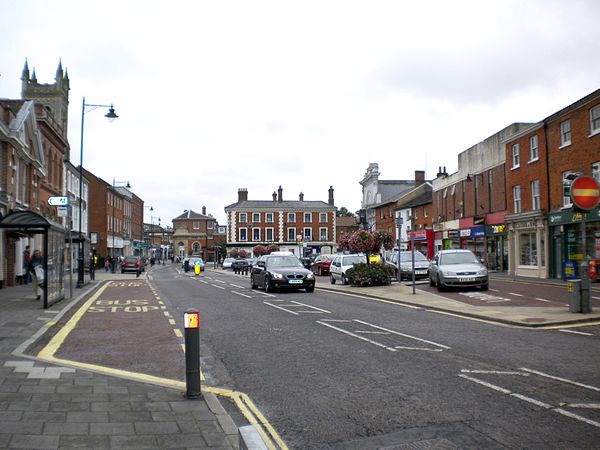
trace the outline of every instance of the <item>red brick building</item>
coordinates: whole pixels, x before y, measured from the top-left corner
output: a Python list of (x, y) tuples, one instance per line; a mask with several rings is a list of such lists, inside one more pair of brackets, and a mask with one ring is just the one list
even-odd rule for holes
[(172, 238), (174, 255), (182, 259), (188, 256), (198, 256), (203, 258), (207, 262), (214, 262), (217, 257), (217, 248), (219, 243), (223, 241), (223, 234), (219, 232), (219, 227), (216, 219), (206, 213), (206, 207), (202, 206), (202, 215), (191, 210), (187, 210), (179, 216), (173, 219), (173, 233)]

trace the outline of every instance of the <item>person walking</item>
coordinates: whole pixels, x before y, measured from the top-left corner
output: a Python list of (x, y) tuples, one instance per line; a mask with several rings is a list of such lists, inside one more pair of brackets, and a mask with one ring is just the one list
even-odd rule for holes
[(34, 291), (37, 301), (41, 298), (42, 293), (42, 289), (44, 285), (44, 273), (43, 258), (40, 250), (35, 250), (31, 258), (29, 266), (30, 273), (31, 273)]
[(24, 251), (23, 258), (23, 270), (24, 268), (23, 284), (27, 284), (32, 281), (31, 280), (31, 274), (29, 268), (31, 260), (30, 250), (30, 246), (26, 246)]

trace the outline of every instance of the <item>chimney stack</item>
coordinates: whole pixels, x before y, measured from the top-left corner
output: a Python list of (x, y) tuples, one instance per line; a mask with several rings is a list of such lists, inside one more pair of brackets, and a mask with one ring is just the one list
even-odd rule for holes
[(204, 205), (202, 208), (202, 215), (206, 215), (206, 208)]
[(277, 193), (274, 191), (272, 195), (273, 200), (274, 202), (277, 201)]
[(425, 171), (421, 170), (415, 170), (415, 181), (418, 182), (424, 182), (425, 180)]
[(246, 188), (240, 188), (238, 191), (238, 202), (247, 201), (248, 199), (248, 192)]
[(299, 201), (304, 201), (304, 194), (301, 192), (300, 191), (299, 197)]
[(283, 201), (282, 194), (283, 191), (281, 185), (280, 185), (277, 192), (278, 192), (278, 202), (282, 202)]
[(334, 190), (332, 186), (331, 185), (328, 191), (328, 204), (332, 206), (334, 206)]

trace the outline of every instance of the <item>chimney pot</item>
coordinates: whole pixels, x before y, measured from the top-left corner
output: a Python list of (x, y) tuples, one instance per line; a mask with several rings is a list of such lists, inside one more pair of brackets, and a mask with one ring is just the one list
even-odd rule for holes
[(425, 171), (421, 170), (415, 170), (415, 181), (418, 182), (424, 182), (425, 180)]
[(304, 194), (301, 192), (300, 191), (299, 197), (299, 201), (304, 201)]
[(277, 193), (274, 191), (272, 195), (273, 200), (274, 202), (277, 201)]
[(331, 185), (328, 191), (328, 204), (332, 206), (334, 206), (334, 190), (332, 186)]
[(278, 202), (282, 202), (283, 201), (282, 194), (282, 190), (283, 192), (281, 185), (280, 185), (277, 192), (278, 192)]
[(202, 208), (202, 215), (206, 215), (206, 208), (204, 205)]
[(247, 201), (248, 199), (248, 192), (246, 188), (240, 188), (238, 191), (238, 202)]

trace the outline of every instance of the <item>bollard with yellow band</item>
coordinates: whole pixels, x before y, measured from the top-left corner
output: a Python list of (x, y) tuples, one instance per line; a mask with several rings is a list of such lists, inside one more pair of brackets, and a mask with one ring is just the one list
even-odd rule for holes
[(196, 275), (200, 275), (201, 271), (200, 261), (198, 260), (197, 259), (194, 265), (194, 274)]
[(200, 380), (200, 346), (199, 333), (200, 323), (199, 312), (195, 310), (189, 310), (184, 313), (185, 347), (186, 386), (186, 397), (190, 399), (195, 399), (202, 398)]

